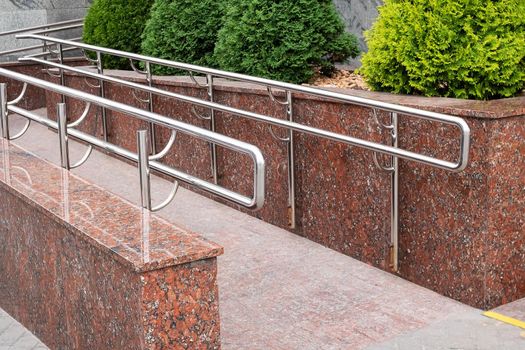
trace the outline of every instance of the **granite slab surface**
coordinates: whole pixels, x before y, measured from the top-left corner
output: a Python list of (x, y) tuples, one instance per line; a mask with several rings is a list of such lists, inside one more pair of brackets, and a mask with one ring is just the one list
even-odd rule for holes
[(2, 165), (0, 169), (0, 186), (17, 196), (25, 198), (37, 211), (48, 211), (48, 215), (55, 220), (61, 220), (73, 228), (80, 239), (84, 240), (138, 272), (143, 272), (215, 257), (223, 253), (223, 248), (195, 233), (181, 229), (96, 185), (90, 183), (67, 171), (53, 165), (25, 150), (2, 139), (0, 150)]

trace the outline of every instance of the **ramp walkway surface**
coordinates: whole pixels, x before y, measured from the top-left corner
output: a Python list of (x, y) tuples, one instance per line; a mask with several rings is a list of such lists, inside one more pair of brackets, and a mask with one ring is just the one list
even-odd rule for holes
[[(157, 215), (200, 234), (224, 247), (226, 253), (218, 259), (222, 349), (469, 349), (525, 349), (525, 333), (518, 327), (483, 316), (482, 311), (469, 307), (303, 238), (192, 192), (181, 188), (174, 202)], [(95, 151), (86, 164), (73, 172), (91, 182), (97, 184), (134, 203), (139, 203), (138, 171), (135, 167)], [(14, 143), (51, 162), (59, 165), (58, 138), (56, 134), (39, 125), (33, 125), (25, 136)], [(25, 329), (0, 309), (0, 349), (47, 349)], [(151, 196), (159, 202), (171, 191), (171, 183), (154, 176)], [(525, 302), (519, 301), (496, 310), (511, 317), (525, 319)], [(85, 146), (71, 142), (71, 160), (82, 156)], [(23, 121), (13, 116), (10, 128), (17, 130), (23, 125)]]

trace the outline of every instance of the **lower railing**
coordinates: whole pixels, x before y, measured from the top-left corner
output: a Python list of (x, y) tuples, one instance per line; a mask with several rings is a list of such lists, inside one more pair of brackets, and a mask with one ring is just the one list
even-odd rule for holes
[[(56, 122), (15, 106), (23, 97), (26, 87), (17, 98), (11, 101), (7, 101), (7, 88), (5, 83), (0, 84), (0, 124), (2, 128), (2, 138), (9, 140), (13, 140), (23, 136), (32, 122), (36, 122), (58, 131), (60, 143), (61, 166), (67, 169), (71, 169), (82, 165), (89, 157), (94, 146), (139, 164), (142, 206), (147, 209), (155, 211), (161, 209), (171, 202), (175, 195), (180, 181), (229, 201), (250, 209), (259, 209), (264, 205), (265, 189), (265, 162), (261, 151), (253, 145), (222, 135), (127, 105), (38, 79), (4, 69), (0, 69), (0, 75), (18, 81), (35, 86), (83, 101), (87, 103), (96, 105), (131, 116), (150, 123), (171, 129), (172, 133), (170, 140), (163, 150), (153, 155), (149, 155), (148, 133), (144, 131), (138, 131), (137, 138), (138, 153), (135, 153), (80, 131), (73, 129), (86, 118), (87, 112), (76, 122), (67, 124), (67, 117), (64, 103), (59, 103), (57, 109), (59, 118)], [(168, 153), (176, 137), (176, 132), (181, 132), (205, 141), (249, 156), (253, 161), (253, 197), (248, 197), (228, 189), (193, 176), (163, 164), (158, 161)], [(166, 201), (159, 205), (152, 207), (150, 185), (150, 168), (176, 179), (173, 190)], [(70, 164), (68, 147), (69, 135), (88, 144), (88, 149), (80, 161)], [(10, 112), (26, 118), (27, 122), (20, 132), (13, 136), (10, 135), (9, 120)]]

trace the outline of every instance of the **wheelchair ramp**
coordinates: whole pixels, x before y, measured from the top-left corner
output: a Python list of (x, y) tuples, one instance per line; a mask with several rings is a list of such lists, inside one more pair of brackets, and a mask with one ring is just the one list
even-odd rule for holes
[[(466, 348), (489, 349), (491, 342), (485, 340), (505, 341), (508, 349), (522, 349), (525, 345), (525, 338), (521, 337), (519, 329), (482, 316), (481, 312), (317, 244), (187, 190), (180, 189), (175, 201), (158, 214), (225, 247), (225, 254), (219, 258), (219, 282), (222, 349), (433, 349), (448, 349), (447, 344), (469, 344)], [(133, 202), (139, 201), (136, 180), (139, 171), (134, 167), (96, 151), (84, 167), (74, 170), (76, 174)], [(57, 135), (43, 127), (37, 126), (29, 129), (28, 134), (14, 143), (52, 162), (60, 162), (56, 151)], [(155, 177), (152, 184), (152, 198), (160, 198), (172, 184)], [(72, 142), (71, 153), (73, 157), (81, 156), (85, 147)], [(13, 128), (23, 125), (23, 121), (13, 118)], [(101, 168), (113, 170), (101, 172)]]

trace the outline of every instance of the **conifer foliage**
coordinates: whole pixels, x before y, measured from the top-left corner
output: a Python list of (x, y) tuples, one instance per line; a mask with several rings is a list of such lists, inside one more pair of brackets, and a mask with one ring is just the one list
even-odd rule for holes
[[(83, 40), (85, 43), (134, 53), (140, 52), (141, 36), (143, 30), (147, 19), (149, 18), (150, 10), (154, 0), (94, 0), (85, 19), (84, 24)], [(128, 59), (105, 55), (103, 57), (104, 68), (129, 69), (130, 67)]]
[[(214, 66), (212, 56), (219, 29), (221, 28), (223, 17), (223, 2), (216, 0), (156, 0), (153, 6), (150, 18), (143, 33), (142, 51), (146, 55), (186, 63), (204, 66)], [(157, 66), (153, 70), (158, 74), (169, 74), (178, 73), (178, 70)]]
[(477, 99), (488, 99), (513, 96), (525, 87), (525, 0), (386, 0), (380, 10), (378, 20), (367, 34), (369, 50), (363, 57), (363, 66), (360, 71), (373, 89), (398, 93)]
[(295, 83), (307, 82), (314, 74), (314, 66), (320, 66), (323, 72), (330, 74), (336, 61), (341, 61), (349, 57), (356, 57), (359, 51), (357, 39), (344, 31), (344, 25), (331, 0), (230, 0), (226, 13), (223, 26), (219, 33), (214, 56), (215, 62), (221, 69)]

